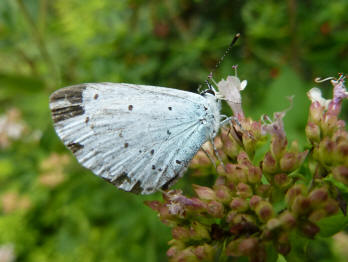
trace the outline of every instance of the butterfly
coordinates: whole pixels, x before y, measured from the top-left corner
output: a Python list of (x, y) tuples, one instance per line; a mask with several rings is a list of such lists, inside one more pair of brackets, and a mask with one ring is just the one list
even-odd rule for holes
[(154, 86), (118, 83), (88, 83), (63, 88), (56, 91), (50, 96), (50, 107), (56, 132), (65, 145), (71, 150), (81, 165), (91, 170), (98, 176), (113, 184), (120, 189), (138, 194), (151, 194), (160, 189), (166, 189), (175, 183), (182, 175), (197, 152), (205, 142), (215, 137), (219, 130), (221, 119), (220, 111), (221, 105), (220, 99), (214, 94), (207, 92), (200, 94), (174, 89)]

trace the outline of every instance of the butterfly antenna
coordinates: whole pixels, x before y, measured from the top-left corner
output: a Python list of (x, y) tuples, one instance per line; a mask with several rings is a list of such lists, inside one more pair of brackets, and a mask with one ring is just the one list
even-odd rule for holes
[(225, 57), (229, 54), (232, 48), (239, 38), (240, 37), (240, 33), (237, 33), (232, 40), (230, 44), (224, 53), (218, 61), (215, 66), (211, 72), (208, 77), (208, 80), (212, 79), (213, 74), (219, 67), (223, 61)]

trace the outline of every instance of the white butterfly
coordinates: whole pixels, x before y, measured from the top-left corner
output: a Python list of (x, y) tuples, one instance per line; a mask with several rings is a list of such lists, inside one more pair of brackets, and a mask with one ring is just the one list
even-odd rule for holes
[(78, 161), (84, 166), (122, 190), (143, 194), (150, 194), (161, 188), (166, 189), (182, 176), (190, 161), (205, 142), (215, 137), (220, 127), (220, 100), (214, 94), (206, 93), (201, 95), (184, 91), (162, 87), (119, 83), (89, 83), (63, 88), (53, 93), (50, 98), (50, 107), (55, 128), (58, 135), (64, 143), (75, 155)]

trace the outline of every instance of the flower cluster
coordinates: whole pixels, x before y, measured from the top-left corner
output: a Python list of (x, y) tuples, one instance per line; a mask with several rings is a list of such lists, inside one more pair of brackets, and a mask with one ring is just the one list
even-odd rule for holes
[(39, 183), (44, 186), (51, 188), (54, 188), (64, 182), (65, 178), (64, 169), (69, 163), (69, 156), (67, 155), (59, 155), (55, 153), (53, 153), (47, 158), (42, 161), (40, 165), (40, 170)]
[(12, 141), (20, 139), (24, 134), (27, 128), (23, 121), (21, 116), (21, 112), (18, 109), (14, 108), (13, 109), (9, 109), (5, 114), (1, 115), (0, 116), (0, 149), (9, 147)]
[[(244, 116), (240, 106), (235, 107), (238, 111), (229, 129), (223, 129), (220, 136), (215, 139), (219, 155), (225, 164), (217, 167), (217, 175), (214, 185), (210, 187), (193, 185), (196, 196), (192, 197), (185, 196), (181, 190), (174, 190), (163, 193), (163, 201), (150, 201), (145, 203), (159, 213), (161, 221), (172, 228), (173, 239), (169, 242), (170, 247), (167, 253), (170, 261), (224, 261), (222, 258), (247, 256), (250, 261), (267, 261), (267, 247), (272, 246), (279, 254), (287, 255), (291, 249), (290, 233), (294, 231), (300, 232), (304, 237), (313, 238), (319, 231), (318, 221), (339, 212), (340, 208), (345, 211), (346, 203), (339, 197), (340, 192), (335, 181), (348, 186), (348, 134), (344, 128), (344, 122), (338, 119), (342, 101), (347, 95), (343, 83), (344, 79), (342, 75), (338, 80), (331, 80), (334, 87), (334, 97), (329, 101), (322, 99), (316, 88), (307, 93), (312, 101), (306, 134), (311, 144), (307, 150), (301, 151), (297, 143), (288, 144), (282, 120), (287, 111), (275, 113), (273, 121), (265, 115), (261, 121), (254, 121)], [(209, 158), (203, 153), (199, 153), (191, 165), (198, 174), (210, 163)], [(270, 137), (269, 147), (261, 160), (256, 160), (255, 153), (260, 146), (265, 144)], [(242, 83), (232, 76), (234, 88)], [(223, 80), (225, 97), (229, 79)]]

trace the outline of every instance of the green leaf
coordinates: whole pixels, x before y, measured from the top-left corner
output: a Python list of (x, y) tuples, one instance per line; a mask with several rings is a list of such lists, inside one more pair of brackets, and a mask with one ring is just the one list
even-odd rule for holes
[(266, 248), (267, 258), (267, 262), (276, 262), (278, 258), (278, 253), (275, 248), (273, 244), (274, 243), (270, 243), (268, 244), (267, 244)]
[(283, 255), (279, 254), (278, 257), (277, 262), (287, 262), (287, 261)]
[(340, 211), (340, 213), (334, 216), (328, 217), (322, 219), (317, 223), (320, 228), (319, 236), (325, 237), (329, 237), (344, 229), (348, 224), (348, 216), (344, 216)]

